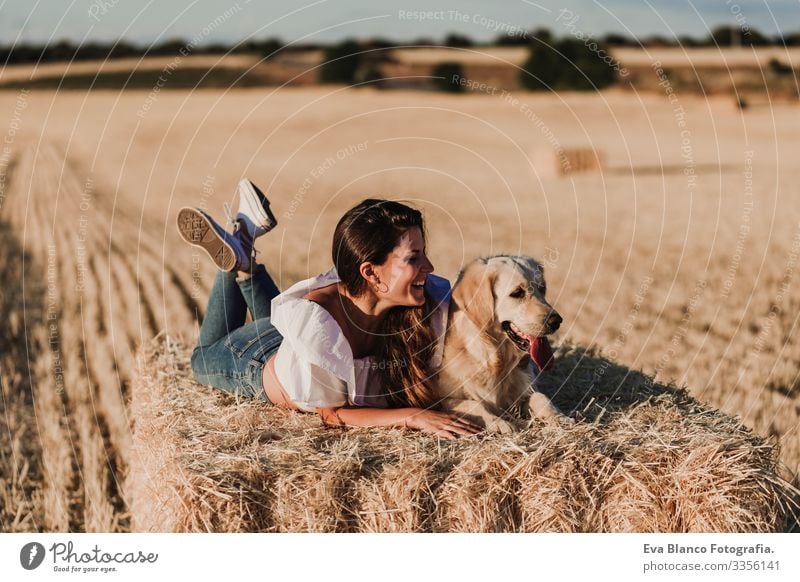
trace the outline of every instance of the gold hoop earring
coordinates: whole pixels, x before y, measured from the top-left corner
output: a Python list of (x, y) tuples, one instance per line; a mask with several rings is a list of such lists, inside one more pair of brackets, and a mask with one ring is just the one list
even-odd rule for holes
[(383, 284), (385, 287), (385, 289), (381, 289), (377, 286), (379, 285), (374, 286), (374, 289), (376, 293), (387, 293), (389, 290), (388, 284), (384, 283)]

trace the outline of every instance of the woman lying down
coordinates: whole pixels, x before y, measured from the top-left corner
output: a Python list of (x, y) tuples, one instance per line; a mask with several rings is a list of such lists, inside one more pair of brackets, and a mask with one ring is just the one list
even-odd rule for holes
[[(204, 249), (220, 270), (215, 278), (191, 363), (195, 379), (203, 384), (293, 410), (318, 413), (327, 425), (363, 427), (396, 427), (416, 429), (450, 439), (477, 433), (481, 428), (457, 416), (431, 409), (435, 402), (429, 374), (441, 363), (450, 286), (447, 280), (432, 274), (434, 268), (427, 256), (422, 212), (399, 202), (368, 198), (344, 214), (335, 228), (332, 249), (333, 267), (324, 273), (299, 282), (281, 293), (263, 265), (255, 262), (254, 241), (278, 225), (265, 195), (247, 179), (239, 183), (239, 208), (230, 233), (199, 208), (182, 208), (178, 214), (178, 229), (184, 241)], [(253, 322), (245, 324), (248, 308)]]

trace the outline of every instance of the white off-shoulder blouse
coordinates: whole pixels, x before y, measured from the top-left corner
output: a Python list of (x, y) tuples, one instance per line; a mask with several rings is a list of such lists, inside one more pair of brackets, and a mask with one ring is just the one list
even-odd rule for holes
[[(335, 266), (325, 273), (296, 283), (271, 301), (271, 322), (282, 335), (283, 340), (276, 354), (274, 363), (276, 376), (293, 402), (304, 411), (313, 412), (317, 409), (351, 405), (368, 407), (385, 408), (389, 405), (379, 381), (378, 368), (373, 356), (354, 358), (351, 348), (338, 323), (328, 311), (318, 304), (302, 297), (313, 290), (340, 281)], [(451, 287), (447, 279), (429, 273), (425, 285), (426, 293), (435, 300), (436, 307), (430, 323), (438, 340), (430, 364), (431, 370), (435, 371), (441, 366)]]

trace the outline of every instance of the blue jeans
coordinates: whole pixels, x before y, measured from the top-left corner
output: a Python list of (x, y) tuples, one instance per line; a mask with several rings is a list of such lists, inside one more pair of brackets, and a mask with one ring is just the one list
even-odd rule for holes
[[(280, 292), (263, 265), (258, 264), (249, 280), (238, 281), (235, 273), (218, 272), (209, 297), (206, 313), (201, 326), (198, 343), (192, 352), (191, 365), (196, 381), (242, 396), (270, 402), (263, 388), (262, 371), (269, 357), (276, 352), (283, 338), (270, 321), (271, 300)], [(251, 311), (252, 323), (245, 324), (247, 309)]]

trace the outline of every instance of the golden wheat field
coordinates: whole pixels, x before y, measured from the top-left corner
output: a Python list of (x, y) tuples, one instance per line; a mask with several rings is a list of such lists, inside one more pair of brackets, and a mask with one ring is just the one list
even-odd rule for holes
[[(202, 206), (221, 221), (224, 201), (234, 203), (235, 184), (245, 175), (267, 191), (280, 226), (259, 241), (260, 256), (281, 288), (329, 268), (332, 228), (345, 210), (365, 197), (398, 197), (425, 210), (429, 253), (438, 273), (453, 281), (461, 265), (475, 256), (502, 253), (530, 254), (545, 262), (549, 298), (565, 319), (556, 339), (595, 349), (614, 362), (688, 389), (694, 397), (729, 414), (778, 443), (785, 476), (797, 486), (800, 467), (800, 342), (797, 331), (800, 291), (800, 170), (795, 159), (800, 143), (800, 107), (784, 103), (738, 110), (732, 98), (612, 91), (593, 94), (473, 93), (466, 95), (318, 88), (103, 92), (7, 91), (0, 94), (4, 135), (0, 152), (0, 273), (2, 277), (0, 351), (3, 414), (0, 444), (0, 531), (130, 531), (132, 520), (124, 480), (131, 467), (130, 385), (138, 347), (161, 332), (193, 342), (215, 272), (208, 258), (180, 241), (173, 223), (182, 205)], [(559, 174), (559, 152), (590, 148), (603, 160), (600, 172)]]

